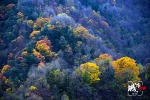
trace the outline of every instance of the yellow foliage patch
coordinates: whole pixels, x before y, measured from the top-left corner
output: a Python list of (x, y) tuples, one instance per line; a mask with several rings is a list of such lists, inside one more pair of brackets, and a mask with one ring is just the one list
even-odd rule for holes
[(8, 69), (11, 67), (9, 65), (5, 65), (5, 67), (4, 65), (1, 71), (2, 74)]
[(78, 38), (80, 37), (84, 39), (93, 38), (95, 38), (90, 34), (89, 34), (88, 30), (82, 26), (81, 26), (77, 27), (77, 28), (73, 30), (75, 37), (79, 37)]
[(36, 43), (36, 48), (37, 50), (46, 54), (50, 54), (50, 41), (48, 40), (41, 40)]
[(41, 18), (38, 18), (34, 24), (37, 26), (35, 27), (42, 29), (45, 23), (48, 23), (50, 20), (50, 18), (45, 18), (39, 17)]
[[(127, 77), (128, 75), (128, 78), (132, 75), (132, 79), (128, 80), (129, 81), (133, 81), (134, 80), (138, 81), (141, 79), (138, 77), (139, 73), (139, 69), (134, 59), (132, 59), (128, 57), (123, 57), (113, 62), (113, 66), (115, 71), (115, 78), (119, 80), (119, 81), (123, 81), (126, 75)], [(130, 76), (129, 75), (130, 73)]]
[(23, 51), (22, 54), (23, 55), (27, 55), (29, 53), (27, 51)]
[(40, 33), (40, 31), (34, 31), (30, 34), (30, 38), (31, 38)]
[(106, 53), (104, 54), (100, 54), (98, 58), (94, 59), (97, 63), (99, 60), (105, 60), (109, 59), (109, 60), (113, 61), (113, 60), (112, 56)]
[(99, 70), (99, 65), (98, 67), (95, 63), (87, 62), (88, 63), (81, 64), (79, 68), (75, 70), (77, 71), (76, 72), (80, 74), (82, 77), (83, 78), (88, 78), (87, 81), (88, 79), (90, 83), (95, 83), (99, 81), (100, 80), (99, 76), (101, 72)]
[(32, 86), (28, 89), (31, 91), (39, 90), (34, 86)]
[(36, 56), (39, 61), (41, 61), (45, 59), (45, 57), (40, 54), (40, 53), (35, 50), (37, 49), (33, 49), (33, 53), (35, 57)]

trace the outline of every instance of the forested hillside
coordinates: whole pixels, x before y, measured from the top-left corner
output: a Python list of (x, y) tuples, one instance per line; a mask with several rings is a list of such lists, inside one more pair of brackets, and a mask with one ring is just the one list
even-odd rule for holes
[[(150, 100), (150, 30), (150, 0), (6, 0), (1, 0), (0, 3), (0, 100), (126, 100), (126, 99), (130, 100), (134, 99), (141, 100)], [(132, 81), (137, 82), (142, 81), (146, 89), (144, 90), (138, 90), (143, 92), (143, 96), (128, 96), (128, 81)]]

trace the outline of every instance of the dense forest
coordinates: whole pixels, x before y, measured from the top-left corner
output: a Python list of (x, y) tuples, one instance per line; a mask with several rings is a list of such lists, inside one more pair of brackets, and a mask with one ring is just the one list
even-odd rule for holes
[[(150, 100), (150, 0), (1, 0), (0, 3), (0, 100), (136, 100)], [(144, 93), (140, 96), (137, 95), (129, 96), (128, 91), (129, 88), (128, 81), (139, 82), (143, 81), (143, 86), (147, 88), (142, 90), (138, 87), (138, 92)]]

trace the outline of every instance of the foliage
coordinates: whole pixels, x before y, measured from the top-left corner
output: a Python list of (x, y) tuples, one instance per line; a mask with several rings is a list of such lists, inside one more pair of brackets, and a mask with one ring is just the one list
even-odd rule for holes
[(100, 65), (100, 69), (102, 73), (101, 73), (100, 77), (102, 82), (105, 83), (106, 81), (106, 83), (110, 81), (114, 80), (114, 68), (112, 66), (113, 59), (112, 56), (106, 53), (104, 54), (100, 54), (99, 57), (94, 59), (94, 60), (99, 67)]
[(101, 24), (106, 27), (109, 27), (109, 24), (107, 22), (103, 21), (101, 21)]
[(24, 18), (24, 14), (22, 12), (18, 12), (17, 14), (20, 18)]
[(34, 86), (32, 86), (28, 89), (31, 91), (39, 90)]
[(87, 29), (82, 26), (78, 26), (77, 28), (73, 30), (74, 34), (75, 37), (78, 38), (86, 39), (87, 40), (93, 36), (91, 35), (90, 35)]
[(51, 42), (48, 40), (39, 40), (41, 41), (37, 41), (36, 46), (36, 48), (38, 51), (47, 55), (51, 53), (50, 52)]
[[(10, 80), (6, 78), (6, 77), (1, 74), (0, 75), (0, 92), (3, 92), (9, 93), (14, 92), (14, 86), (12, 82), (10, 82)], [(4, 96), (0, 93), (0, 97)]]
[(150, 65), (149, 62), (146, 66), (146, 73), (145, 78), (148, 79), (150, 78)]
[(54, 69), (53, 67), (49, 73), (48, 78), (47, 76), (48, 80), (48, 81), (51, 87), (52, 90), (56, 84), (60, 84), (58, 86), (60, 85), (61, 81), (62, 79), (63, 81), (63, 72), (60, 71), (60, 69)]
[(83, 5), (87, 6), (91, 6), (92, 8), (93, 9), (97, 11), (98, 10), (99, 2), (97, 1), (94, 2), (89, 0), (79, 0)]
[(117, 60), (113, 62), (113, 66), (115, 71), (115, 78), (119, 81), (125, 83), (130, 80), (131, 81), (138, 81), (141, 79), (138, 77), (139, 73), (139, 69), (134, 59), (132, 59), (128, 57), (123, 57), (119, 59), (117, 59)]
[[(23, 80), (24, 82), (24, 77), (25, 79), (27, 72), (26, 74), (25, 70), (24, 73), (22, 73), (23, 71), (20, 71), (19, 68), (12, 67), (12, 68), (7, 71), (2, 75), (4, 75), (9, 78), (7, 79), (11, 82), (13, 82), (13, 84), (17, 87), (19, 87), (20, 83), (21, 85)], [(13, 75), (13, 76), (12, 77), (12, 75)]]
[(34, 23), (32, 20), (28, 20), (27, 23), (28, 26), (31, 27), (35, 24)]
[(0, 67), (1, 65), (0, 69), (2, 69), (2, 66), (6, 64), (7, 60), (7, 56), (8, 50), (1, 50), (0, 53)]
[(101, 72), (99, 70), (99, 65), (98, 67), (95, 63), (87, 62), (88, 63), (81, 64), (79, 68), (75, 70), (77, 71), (76, 72), (80, 74), (83, 80), (83, 83), (95, 83), (99, 81), (100, 80), (99, 76)]
[(51, 24), (59, 27), (63, 27), (72, 26), (72, 28), (75, 24), (74, 20), (69, 16), (67, 14), (63, 13), (62, 13), (60, 14), (59, 14), (55, 17), (52, 18), (50, 22)]
[(48, 28), (44, 30), (43, 33), (44, 34), (48, 35), (48, 37), (51, 41), (53, 46), (53, 51), (57, 52), (61, 49), (62, 50), (64, 50), (69, 43), (72, 48), (76, 43), (76, 39), (75, 41), (74, 38), (72, 34), (72, 27), (66, 26), (68, 27), (58, 27), (53, 25), (49, 25), (48, 23), (47, 27)]
[(39, 69), (46, 66), (45, 65), (43, 62), (42, 63), (41, 61), (38, 65), (38, 69)]
[[(62, 99), (81, 100), (105, 100), (109, 99), (113, 100), (116, 99), (121, 100), (130, 99), (134, 99), (137, 97), (129, 97), (125, 95), (127, 91), (125, 88), (127, 81), (142, 80), (148, 91), (144, 91), (144, 95), (138, 98), (140, 99), (149, 100), (150, 73), (149, 75), (150, 50), (147, 49), (150, 47), (150, 37), (149, 4), (150, 4), (148, 0), (118, 0), (120, 1), (112, 0), (6, 0), (0, 0), (0, 70), (0, 99), (5, 100), (9, 100), (13, 99), (18, 100), (30, 99), (45, 100), (49, 99), (58, 100)], [(33, 87), (39, 90), (33, 91), (28, 90)], [(128, 57), (122, 57), (124, 56), (130, 56)], [(117, 61), (113, 61), (114, 58)]]
[(140, 74), (144, 72), (143, 66), (141, 64), (137, 64), (137, 65), (139, 69)]
[(110, 65), (108, 64), (113, 61), (113, 60), (112, 56), (106, 53), (104, 54), (100, 54), (98, 58), (94, 59), (97, 64), (100, 60), (104, 60), (105, 64), (106, 64)]
[[(37, 58), (34, 57), (34, 55), (29, 53), (30, 54), (28, 54), (24, 56), (25, 62), (27, 64), (29, 65), (27, 66), (33, 65), (31, 64), (37, 64), (38, 63)], [(33, 63), (33, 62), (34, 62), (35, 63)]]
[(63, 94), (61, 98), (61, 100), (69, 100), (69, 97), (65, 94)]
[(22, 54), (23, 55), (27, 55), (29, 53), (27, 51), (23, 51)]
[(5, 65), (5, 67), (4, 65), (1, 71), (1, 74), (3, 74), (6, 70), (10, 68), (10, 66), (9, 65)]
[(36, 58), (40, 61), (42, 61), (46, 58), (40, 54), (40, 53), (35, 50), (37, 49), (33, 49), (33, 53), (35, 57), (36, 55)]
[(37, 30), (40, 29), (41, 30), (44, 26), (44, 24), (48, 23), (50, 20), (50, 18), (45, 18), (39, 17), (41, 18), (37, 18), (37, 19), (33, 26), (33, 29)]
[(39, 31), (34, 31), (30, 34), (30, 38), (31, 38), (39, 34), (41, 32)]

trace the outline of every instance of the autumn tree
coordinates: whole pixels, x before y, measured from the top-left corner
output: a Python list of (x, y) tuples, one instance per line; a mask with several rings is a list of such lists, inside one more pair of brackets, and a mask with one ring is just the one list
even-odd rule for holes
[(81, 39), (79, 38), (84, 39), (88, 40), (90, 38), (95, 38), (90, 34), (89, 34), (88, 30), (82, 26), (78, 26), (77, 28), (73, 30), (73, 32), (75, 37)]
[(30, 34), (30, 38), (31, 38), (39, 34), (41, 32), (39, 31), (34, 31)]
[(35, 30), (39, 30), (43, 29), (44, 25), (45, 24), (49, 22), (51, 20), (49, 18), (45, 18), (39, 17), (41, 18), (37, 18), (36, 22), (34, 23), (33, 28)]
[(138, 76), (140, 72), (139, 73), (139, 69), (134, 59), (132, 59), (128, 57), (123, 57), (113, 62), (113, 66), (115, 71), (115, 78), (120, 82), (127, 83), (127, 81), (139, 81), (140, 79)]
[(51, 42), (48, 40), (39, 40), (41, 41), (37, 41), (36, 45), (36, 49), (42, 53), (46, 54), (50, 54), (50, 50)]
[(98, 82), (100, 80), (99, 76), (101, 72), (99, 70), (99, 66), (98, 66), (94, 63), (90, 62), (86, 62), (88, 63), (81, 64), (79, 68), (77, 69), (76, 70), (77, 73), (80, 74), (83, 80), (83, 83), (92, 83), (90, 84)]
[(1, 71), (1, 74), (3, 74), (6, 70), (10, 68), (10, 66), (9, 65), (5, 65), (5, 67), (4, 65)]

